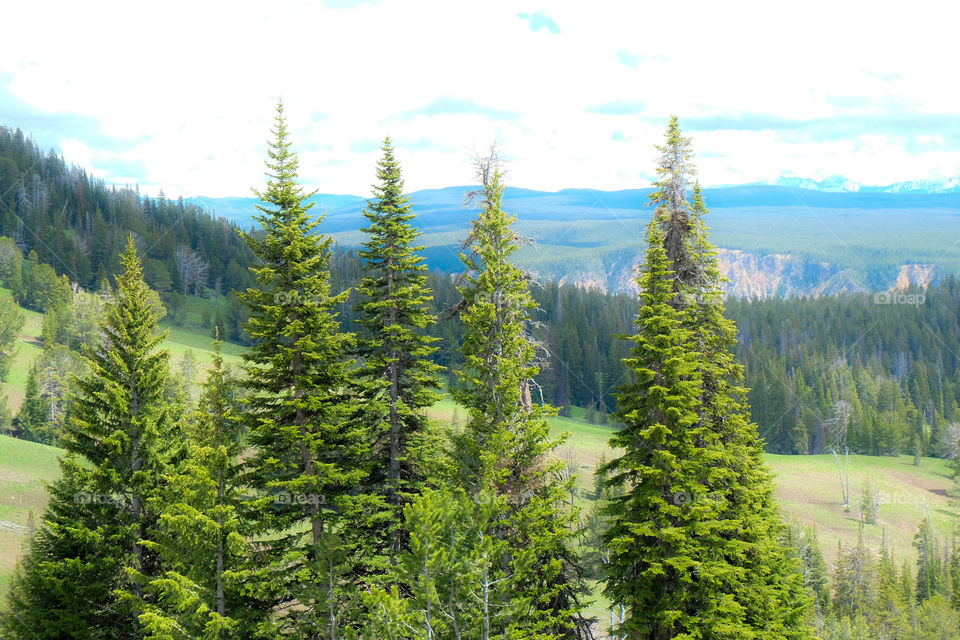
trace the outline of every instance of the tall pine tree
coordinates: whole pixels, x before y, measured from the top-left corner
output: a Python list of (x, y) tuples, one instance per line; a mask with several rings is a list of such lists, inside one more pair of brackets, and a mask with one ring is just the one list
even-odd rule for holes
[(656, 189), (650, 200), (657, 207), (647, 230), (646, 259), (638, 281), (641, 291), (632, 358), (625, 360), (635, 379), (620, 390), (617, 415), (626, 427), (610, 440), (624, 454), (608, 463), (609, 486), (623, 493), (612, 500), (606, 512), (615, 521), (604, 538), (611, 555), (606, 593), (630, 612), (622, 630), (642, 638), (700, 637), (686, 634), (732, 634), (739, 638), (802, 638), (805, 598), (798, 570), (782, 540), (784, 531), (774, 503), (772, 479), (762, 460), (762, 444), (748, 418), (742, 368), (732, 358), (737, 329), (723, 314), (719, 268), (702, 219), (706, 211), (698, 185), (694, 187), (694, 205), (686, 201), (693, 170), (690, 143), (672, 117), (661, 153)]
[(247, 290), (241, 297), (251, 312), (247, 330), (254, 344), (244, 356), (246, 367), (247, 410), (244, 414), (254, 455), (249, 459), (246, 480), (260, 496), (249, 505), (265, 563), (262, 573), (261, 592), (275, 599), (282, 630), (310, 638), (314, 634), (337, 638), (343, 585), (337, 569), (338, 524), (356, 510), (350, 491), (361, 483), (365, 475), (361, 462), (366, 440), (362, 426), (350, 420), (348, 363), (345, 356), (352, 348), (352, 336), (341, 331), (335, 307), (345, 301), (347, 293), (332, 294), (329, 269), (332, 238), (317, 232), (322, 218), (312, 219), (307, 195), (297, 182), (298, 159), (290, 147), (283, 105), (279, 103), (268, 153), (268, 181), (258, 206), (262, 233), (245, 236), (257, 260), (251, 269), (260, 287)]
[(161, 474), (167, 469), (179, 438), (161, 397), (168, 368), (168, 355), (157, 347), (165, 335), (156, 333), (157, 315), (132, 238), (121, 258), (123, 271), (107, 307), (103, 327), (106, 342), (101, 349), (86, 351), (90, 374), (78, 380), (73, 415), (62, 443), (67, 453), (61, 460), (62, 477), (52, 485), (48, 508), (12, 588), (5, 624), (15, 638), (140, 638), (132, 601), (144, 597), (137, 574), (157, 570), (159, 558), (142, 543), (158, 518), (150, 500), (158, 494)]
[(248, 569), (252, 553), (239, 510), (246, 489), (241, 479), (238, 459), (243, 449), (234, 383), (223, 367), (220, 340), (214, 342), (213, 367), (208, 376), (188, 431), (189, 441), (186, 456), (176, 469), (166, 475), (162, 493), (152, 500), (160, 518), (147, 543), (163, 562), (160, 575), (142, 576), (146, 592), (155, 595), (153, 603), (144, 602), (139, 617), (149, 639), (188, 638), (209, 640), (258, 637), (269, 629), (265, 608), (260, 606), (256, 594), (243, 588), (250, 578)]
[[(378, 183), (364, 213), (370, 225), (361, 230), (369, 236), (359, 253), (364, 262), (364, 276), (359, 286), (358, 321), (364, 330), (356, 351), (361, 365), (357, 373), (362, 418), (372, 439), (370, 456), (371, 466), (367, 484), (384, 505), (374, 513), (364, 514), (363, 523), (378, 539), (373, 549), (395, 561), (395, 555), (408, 546), (408, 533), (403, 530), (403, 507), (421, 492), (428, 479), (428, 471), (437, 454), (424, 410), (437, 400), (441, 368), (428, 358), (437, 348), (430, 345), (438, 339), (424, 335), (424, 330), (437, 321), (426, 309), (433, 296), (426, 286), (426, 267), (418, 253), (423, 247), (411, 246), (419, 234), (411, 225), (414, 215), (408, 198), (404, 196), (402, 172), (388, 137), (382, 147), (383, 155), (377, 166)], [(379, 562), (375, 557), (367, 560), (375, 565)]]
[(534, 561), (528, 570), (517, 564), (504, 572), (511, 576), (523, 571), (526, 575), (515, 582), (514, 594), (529, 601), (526, 615), (505, 620), (502, 629), (532, 637), (579, 637), (587, 633), (578, 598), (583, 594), (580, 561), (570, 544), (575, 513), (565, 505), (567, 489), (559, 479), (562, 463), (552, 455), (560, 441), (550, 436), (547, 417), (556, 413), (552, 407), (533, 400), (532, 383), (538, 371), (537, 346), (528, 334), (531, 315), (536, 306), (528, 290), (527, 276), (509, 260), (520, 247), (520, 238), (511, 228), (516, 218), (501, 209), (504, 187), (494, 153), (478, 163), (481, 206), (461, 256), (466, 271), (459, 290), (463, 298), (459, 313), (466, 330), (461, 349), (465, 366), (457, 372), (459, 382), (453, 397), (468, 410), (469, 418), (463, 431), (454, 436), (455, 483), (476, 500), (491, 500), (499, 509), (500, 526), (490, 533), (506, 541), (510, 552), (503, 556), (507, 565), (522, 558), (521, 550), (533, 552)]

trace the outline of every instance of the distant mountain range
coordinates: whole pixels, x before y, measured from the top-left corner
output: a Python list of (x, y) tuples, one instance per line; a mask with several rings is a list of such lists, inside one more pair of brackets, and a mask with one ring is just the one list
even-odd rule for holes
[[(884, 290), (931, 283), (948, 274), (960, 274), (960, 187), (955, 180), (936, 184), (917, 182), (868, 188), (836, 176), (819, 182), (781, 177), (782, 184), (755, 184), (705, 189), (705, 199), (711, 211), (707, 220), (733, 295), (754, 297), (811, 295)], [(519, 251), (517, 262), (547, 278), (613, 291), (634, 292), (633, 271), (643, 254), (643, 227), (651, 214), (647, 202), (651, 189), (609, 191), (575, 189), (547, 192), (512, 187), (505, 190), (504, 209), (518, 216), (517, 231), (536, 240), (537, 246)], [(459, 270), (457, 250), (477, 210), (463, 207), (464, 195), (475, 187), (459, 186), (411, 192), (426, 259), (433, 268)], [(321, 228), (345, 246), (356, 246), (364, 240), (359, 228), (366, 222), (360, 212), (367, 201), (361, 196), (318, 194), (312, 197), (316, 211), (327, 214)], [(246, 228), (253, 224), (255, 198), (203, 198), (190, 200)]]
[(797, 189), (831, 192), (890, 193), (960, 193), (960, 176), (941, 181), (920, 180), (899, 182), (883, 186), (864, 185), (835, 174), (820, 181), (800, 177), (782, 176), (775, 181), (773, 185)]

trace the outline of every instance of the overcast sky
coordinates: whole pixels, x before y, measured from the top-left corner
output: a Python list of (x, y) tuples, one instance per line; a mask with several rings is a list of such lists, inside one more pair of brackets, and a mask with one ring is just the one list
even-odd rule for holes
[(666, 120), (674, 113), (693, 140), (702, 183), (709, 185), (746, 183), (791, 175), (819, 179), (838, 173), (865, 185), (960, 176), (960, 102), (958, 16), (950, 3), (759, 2), (592, 1), (328, 0), (324, 2), (31, 2), (5, 3), (0, 41), (0, 124), (19, 127), (110, 183), (139, 183), (143, 192), (173, 195), (246, 196), (264, 181), (262, 159), (276, 99), (284, 100), (304, 183), (325, 193), (368, 194), (382, 137), (392, 135), (411, 190), (471, 183), (470, 150), (497, 141), (508, 161), (509, 184), (548, 191), (572, 187), (610, 189), (647, 187)]

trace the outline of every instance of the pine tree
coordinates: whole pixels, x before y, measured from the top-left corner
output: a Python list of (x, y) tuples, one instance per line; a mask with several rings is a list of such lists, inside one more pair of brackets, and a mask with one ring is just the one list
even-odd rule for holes
[(58, 434), (54, 433), (52, 424), (49, 419), (49, 399), (41, 395), (37, 381), (37, 373), (35, 364), (31, 364), (27, 378), (24, 400), (16, 417), (16, 424), (19, 437), (31, 441), (52, 444), (56, 442)]
[[(630, 614), (618, 632), (634, 638), (669, 638), (692, 629), (711, 613), (706, 608), (694, 613), (708, 599), (705, 587), (695, 594), (691, 577), (702, 572), (698, 559), (701, 543), (691, 530), (705, 515), (711, 515), (711, 503), (693, 497), (703, 496), (705, 487), (692, 473), (683, 478), (683, 470), (705, 465), (702, 454), (697, 460), (690, 433), (695, 426), (701, 385), (693, 353), (684, 347), (691, 340), (680, 313), (670, 304), (674, 296), (660, 227), (652, 222), (647, 228), (647, 254), (639, 280), (641, 305), (633, 338), (635, 345), (627, 364), (635, 380), (619, 389), (616, 417), (624, 426), (611, 440), (611, 446), (624, 452), (603, 466), (612, 495), (604, 514), (613, 521), (602, 538), (609, 553), (605, 593), (613, 604), (625, 604)], [(689, 501), (696, 510), (683, 508)]]
[(341, 332), (334, 308), (346, 300), (346, 292), (332, 296), (329, 269), (332, 239), (317, 232), (322, 218), (311, 220), (307, 196), (297, 182), (298, 159), (290, 148), (283, 104), (279, 103), (268, 153), (268, 182), (258, 205), (263, 234), (245, 236), (258, 262), (250, 268), (261, 288), (247, 290), (240, 298), (250, 310), (247, 330), (255, 345), (244, 356), (246, 370), (247, 409), (244, 416), (254, 454), (247, 464), (246, 481), (260, 496), (249, 504), (265, 562), (261, 588), (276, 600), (282, 630), (336, 637), (342, 582), (334, 577), (329, 565), (336, 551), (330, 543), (340, 521), (355, 511), (350, 491), (362, 482), (365, 474), (361, 464), (366, 436), (362, 427), (349, 421), (348, 364), (344, 356), (352, 347), (352, 336)]
[(384, 142), (377, 170), (378, 183), (364, 213), (370, 224), (362, 231), (369, 236), (358, 255), (364, 260), (364, 276), (359, 287), (362, 298), (357, 305), (358, 321), (365, 330), (358, 345), (358, 360), (362, 363), (356, 374), (361, 402), (361, 415), (372, 438), (370, 458), (372, 463), (367, 484), (383, 503), (374, 513), (365, 513), (362, 525), (378, 538), (368, 563), (378, 564), (377, 555), (386, 554), (391, 560), (407, 546), (407, 533), (403, 529), (403, 510), (428, 482), (428, 468), (438, 456), (424, 410), (437, 400), (441, 367), (428, 360), (437, 348), (430, 345), (438, 339), (424, 335), (424, 330), (435, 323), (436, 318), (428, 313), (427, 304), (433, 298), (426, 285), (426, 267), (418, 253), (423, 247), (411, 246), (419, 234), (411, 225), (414, 215), (408, 198), (403, 195), (403, 178), (389, 138)]
[(837, 614), (851, 618), (870, 614), (874, 609), (874, 604), (877, 594), (877, 569), (875, 560), (860, 536), (856, 545), (851, 547), (842, 546), (838, 541), (837, 560), (834, 575), (834, 586), (833, 605)]
[(610, 442), (625, 453), (607, 465), (610, 486), (621, 493), (606, 510), (614, 522), (604, 539), (611, 555), (606, 592), (613, 602), (625, 605), (630, 613), (621, 631), (645, 638), (670, 638), (701, 629), (707, 635), (729, 633), (736, 628), (737, 637), (802, 638), (806, 601), (796, 562), (783, 542), (784, 530), (773, 497), (773, 480), (762, 459), (762, 443), (748, 417), (742, 367), (735, 362), (736, 328), (723, 312), (720, 270), (702, 220), (706, 211), (699, 186), (695, 186), (692, 206), (685, 197), (692, 170), (690, 144), (672, 118), (661, 154), (660, 179), (650, 201), (657, 206), (647, 230), (647, 253), (640, 278), (640, 304), (632, 357), (626, 360), (635, 380), (620, 390), (617, 416), (625, 426)]
[[(372, 615), (363, 637), (372, 640), (403, 637), (413, 640), (459, 640), (463, 638), (545, 638), (521, 625), (514, 625), (513, 632), (520, 635), (499, 635), (511, 620), (523, 619), (529, 600), (514, 596), (535, 559), (533, 549), (511, 550), (506, 540), (490, 534), (500, 509), (494, 500), (476, 502), (463, 490), (447, 489), (438, 491), (427, 489), (405, 508), (405, 526), (410, 534), (410, 547), (399, 554), (399, 563), (394, 572), (410, 595), (402, 598), (396, 584), (388, 591), (375, 586), (365, 600)], [(499, 561), (506, 554), (514, 557), (510, 566)]]
[(942, 575), (942, 560), (939, 554), (938, 542), (935, 536), (929, 517), (925, 517), (921, 522), (914, 537), (914, 546), (917, 550), (917, 563), (916, 594), (917, 604), (921, 604), (928, 599), (944, 590)]
[(900, 578), (895, 561), (886, 544), (886, 536), (884, 535), (878, 572), (877, 599), (877, 609), (873, 616), (874, 620), (873, 627), (876, 637), (883, 638), (891, 638), (906, 637), (910, 626), (908, 614), (910, 605), (903, 601), (900, 586)]
[(25, 317), (20, 308), (12, 296), (4, 295), (0, 297), (0, 381), (6, 380), (14, 358), (19, 348), (19, 334), (25, 322)]
[[(459, 313), (466, 330), (461, 348), (465, 366), (456, 372), (459, 383), (452, 395), (467, 410), (469, 417), (462, 432), (454, 436), (455, 483), (476, 500), (491, 500), (500, 511), (494, 519), (503, 523), (489, 534), (506, 541), (509, 549), (502, 572), (515, 577), (514, 597), (529, 601), (527, 615), (505, 621), (507, 628), (526, 637), (578, 637), (588, 624), (582, 617), (579, 599), (583, 593), (580, 562), (571, 547), (571, 531), (575, 513), (565, 506), (567, 489), (558, 478), (562, 462), (549, 459), (560, 440), (551, 438), (546, 418), (556, 413), (552, 407), (532, 400), (532, 382), (538, 371), (536, 346), (528, 334), (530, 315), (536, 305), (530, 295), (525, 274), (509, 261), (519, 247), (519, 238), (511, 227), (516, 218), (501, 209), (504, 187), (494, 153), (478, 163), (482, 210), (474, 221), (461, 258), (466, 272), (458, 289), (463, 298)], [(525, 572), (520, 562), (532, 551), (534, 561)]]
[(7, 624), (15, 638), (137, 638), (138, 626), (131, 603), (143, 596), (136, 574), (156, 570), (158, 559), (142, 542), (157, 519), (150, 502), (161, 486), (159, 479), (169, 463), (178, 436), (163, 404), (162, 393), (167, 370), (168, 353), (157, 348), (164, 335), (156, 333), (156, 317), (132, 239), (122, 255), (123, 272), (117, 279), (117, 289), (106, 310), (104, 322), (105, 345), (99, 350), (86, 350), (90, 374), (77, 381), (78, 392), (73, 401), (73, 415), (62, 443), (67, 453), (61, 460), (61, 478), (51, 486), (47, 510), (11, 591)]
[(160, 515), (147, 543), (163, 562), (161, 575), (142, 576), (148, 592), (155, 595), (155, 604), (146, 604), (139, 616), (148, 637), (158, 640), (173, 637), (214, 639), (252, 637), (258, 625), (266, 623), (264, 613), (256, 610), (256, 595), (244, 592), (243, 584), (250, 579), (248, 567), (252, 550), (245, 537), (239, 509), (246, 487), (241, 483), (238, 460), (243, 448), (233, 382), (223, 368), (220, 340), (214, 342), (213, 367), (208, 376), (189, 431), (190, 441), (186, 457), (175, 471), (166, 475), (163, 494), (153, 499), (153, 506)]

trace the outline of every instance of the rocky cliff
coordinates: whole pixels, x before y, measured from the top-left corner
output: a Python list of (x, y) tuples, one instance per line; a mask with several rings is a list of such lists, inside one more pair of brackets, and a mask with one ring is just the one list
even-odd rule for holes
[[(751, 298), (811, 296), (815, 297), (845, 293), (862, 293), (868, 291), (851, 270), (828, 262), (815, 262), (801, 256), (786, 254), (774, 254), (760, 255), (736, 249), (721, 249), (717, 251), (722, 273), (728, 280), (726, 287), (728, 295)], [(644, 258), (641, 254), (610, 259), (607, 264), (600, 258), (586, 268), (562, 273), (539, 274), (543, 277), (591, 289), (636, 294), (636, 266)], [(908, 264), (901, 266), (896, 278), (889, 283), (887, 289), (899, 291), (912, 286), (926, 287), (936, 280), (936, 264)]]

